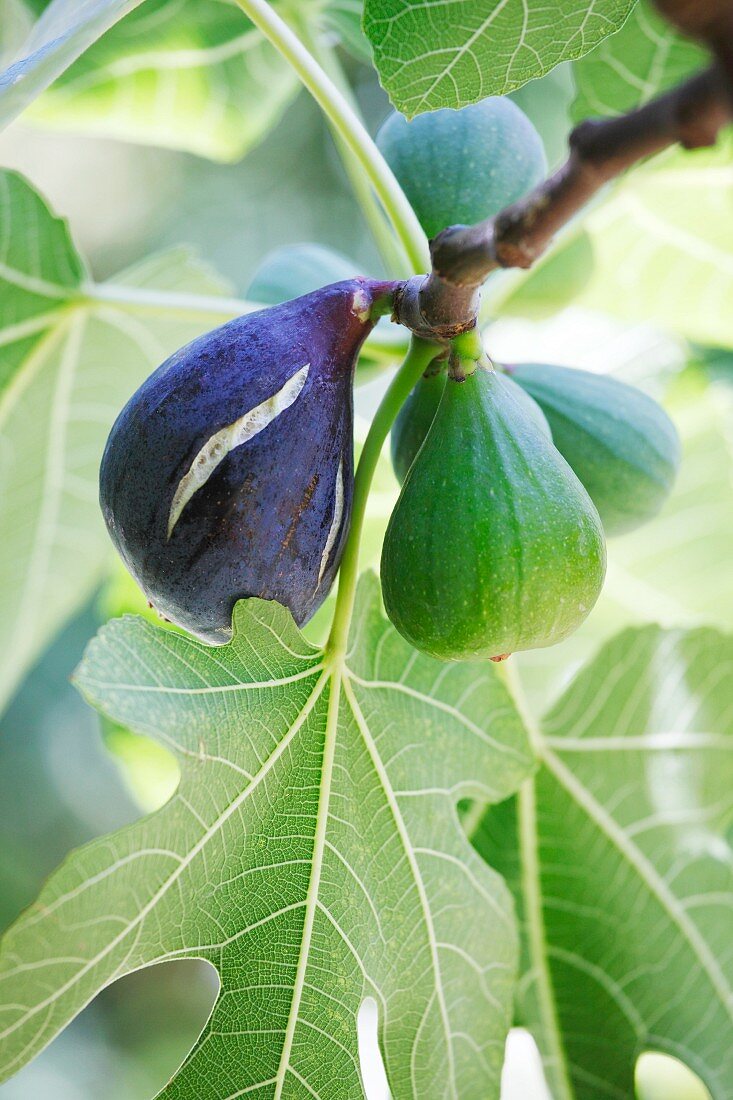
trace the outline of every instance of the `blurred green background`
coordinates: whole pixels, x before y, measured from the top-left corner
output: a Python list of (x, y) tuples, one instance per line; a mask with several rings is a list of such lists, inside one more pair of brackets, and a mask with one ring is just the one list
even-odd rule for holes
[[(219, 164), (196, 155), (43, 127), (43, 111), (34, 123), (21, 120), (0, 136), (0, 164), (21, 170), (70, 223), (74, 238), (99, 280), (156, 251), (184, 242), (193, 246), (243, 296), (260, 261), (275, 246), (315, 240), (354, 258), (364, 273), (379, 273), (380, 261), (319, 111), (305, 94), (298, 94), (266, 138), (239, 161)], [(612, 548), (608, 593), (586, 627), (566, 645), (523, 662), (528, 688), (539, 711), (601, 640), (625, 623), (650, 620), (729, 622), (730, 606), (681, 565), (690, 559), (683, 515), (705, 480), (711, 485), (703, 521), (709, 554), (698, 573), (730, 553), (731, 425), (727, 354), (692, 352), (684, 340), (659, 328), (572, 306), (552, 319), (536, 320), (518, 292), (511, 319), (500, 320), (487, 334), (489, 350), (501, 359), (538, 358), (612, 371), (666, 399), (684, 434), (689, 456), (679, 490), (654, 535), (642, 534)], [(157, 802), (174, 779), (164, 754), (152, 754), (145, 742), (106, 731), (116, 756), (105, 750), (97, 719), (68, 682), (86, 643), (106, 616), (136, 600), (113, 565), (114, 580), (65, 629), (28, 675), (2, 720), (0, 739), (0, 923), (4, 927), (33, 899), (42, 881), (72, 847), (130, 821)], [(34, 1063), (0, 1089), (0, 1100), (138, 1100), (153, 1095), (186, 1054), (204, 1022), (215, 995), (215, 983), (208, 968), (192, 962), (139, 972), (108, 990)], [(541, 131), (551, 164), (560, 160), (568, 128), (574, 83), (563, 65), (548, 77), (524, 87), (515, 97)], [(505, 1089), (507, 1100), (544, 1100), (532, 1041), (520, 1034), (513, 1036)], [(663, 1059), (645, 1063), (639, 1091), (648, 1100), (699, 1100), (707, 1093)], [(344, 63), (372, 133), (389, 107), (371, 68), (344, 54)], [(374, 551), (396, 487), (385, 469), (374, 504)], [(380, 378), (357, 392), (357, 413), (368, 419), (385, 382)], [(659, 580), (658, 542), (664, 543), (668, 576)], [(572, 257), (563, 277), (573, 283)], [(381, 1095), (377, 1077), (370, 1100)]]

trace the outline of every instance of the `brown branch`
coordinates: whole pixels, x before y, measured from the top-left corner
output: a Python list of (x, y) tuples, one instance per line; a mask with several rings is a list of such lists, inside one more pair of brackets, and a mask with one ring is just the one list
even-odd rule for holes
[(709, 48), (718, 61), (727, 81), (729, 94), (733, 100), (733, 0), (655, 0), (656, 7), (670, 22), (687, 36), (698, 40)]
[(493, 218), (472, 226), (456, 226), (446, 229), (431, 242), (432, 274), (409, 280), (396, 305), (396, 319), (420, 335), (447, 339), (475, 324), (480, 286), (491, 272), (499, 268), (529, 268), (543, 254), (557, 232), (573, 218), (603, 186), (640, 161), (678, 143), (689, 150), (713, 145), (722, 126), (732, 117), (733, 101), (728, 98), (726, 80), (717, 64), (646, 105), (618, 118), (583, 121), (569, 136), (570, 157), (558, 171), (522, 199)]

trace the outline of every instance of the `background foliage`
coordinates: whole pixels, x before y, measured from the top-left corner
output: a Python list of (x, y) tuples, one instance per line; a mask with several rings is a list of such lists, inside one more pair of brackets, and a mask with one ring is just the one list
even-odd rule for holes
[[(0, 140), (3, 170), (0, 214), (1, 625), (3, 701), (16, 697), (3, 718), (0, 878), (3, 923), (12, 920), (71, 846), (131, 822), (164, 800), (178, 774), (170, 755), (125, 729), (131, 714), (105, 703), (119, 724), (104, 727), (119, 770), (98, 744), (95, 718), (65, 683), (97, 624), (125, 610), (145, 610), (113, 561), (96, 511), (96, 471), (104, 437), (123, 400), (170, 350), (237, 311), (259, 262), (274, 245), (312, 239), (339, 249), (362, 271), (378, 273), (381, 263), (353, 203), (325, 126), (282, 62), (232, 3), (149, 0), (142, 4), (89, 0), (81, 5), (0, 0), (0, 56), (11, 66), (0, 82), (0, 119), (30, 108)], [(729, 138), (719, 151), (659, 157), (613, 189), (530, 277), (496, 276), (487, 287), (488, 309), (505, 317), (486, 334), (490, 351), (507, 358), (544, 358), (617, 372), (665, 399), (683, 435), (686, 458), (676, 492), (656, 525), (611, 545), (609, 581), (596, 613), (567, 644), (519, 661), (545, 763), (523, 804), (504, 803), (476, 825), (475, 841), (515, 889), (525, 931), (521, 1021), (556, 1020), (558, 1034), (542, 1034), (556, 1097), (594, 1097), (602, 1076), (608, 1095), (628, 1096), (635, 1057), (647, 1045), (687, 1060), (722, 1098), (730, 1078), (728, 951), (717, 939), (730, 903), (730, 693), (724, 673), (728, 642), (699, 624), (731, 629), (731, 358), (732, 200)], [(700, 65), (701, 53), (663, 27), (644, 0), (563, 0), (548, 27), (544, 3), (504, 4), (488, 17), (475, 2), (450, 0), (437, 26), (428, 4), (367, 0), (365, 16), (383, 86), (406, 114), (513, 90), (557, 160), (572, 119), (627, 110)], [(0, 1090), (4, 1098), (152, 1095), (192, 1046), (215, 994), (208, 969), (190, 961), (135, 975), (106, 991), (44, 1056)], [(305, 33), (340, 37), (340, 58), (372, 130), (388, 108), (373, 72), (356, 2), (290, 4), (279, 3)], [(640, 930), (618, 958), (603, 952), (601, 927), (625, 925), (624, 897), (634, 894)], [(396, 494), (386, 466), (371, 504), (368, 565)], [(586, 1036), (572, 1009), (581, 995), (596, 1004), (605, 1028)], [(697, 1096), (694, 1084), (661, 1082), (658, 1068), (641, 1086), (648, 1094)], [(564, 869), (576, 865), (579, 847), (594, 854), (597, 878), (578, 886)], [(537, 719), (602, 644), (598, 656), (537, 731)], [(382, 383), (359, 390), (356, 408), (369, 417)], [(542, 913), (549, 944), (537, 963), (537, 913)], [(640, 631), (613, 638), (620, 629), (652, 622), (676, 632)], [(548, 1014), (543, 974), (544, 965), (558, 997)], [(523, 870), (510, 856), (524, 822)], [(553, 319), (560, 286), (573, 303)], [(531, 851), (548, 869), (532, 880)], [(423, 49), (438, 33), (447, 50)], [(173, 246), (196, 246), (207, 262)], [(683, 836), (687, 856), (673, 866)], [(581, 943), (584, 970), (572, 955)], [(564, 1051), (561, 1033), (577, 1036)]]

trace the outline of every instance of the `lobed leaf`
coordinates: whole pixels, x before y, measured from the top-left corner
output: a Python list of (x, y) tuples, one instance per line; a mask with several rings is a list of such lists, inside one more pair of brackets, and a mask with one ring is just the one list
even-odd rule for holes
[(706, 64), (707, 54), (701, 47), (677, 33), (669, 22), (659, 15), (650, 0), (639, 0), (629, 17), (619, 31), (605, 39), (587, 55), (573, 64), (577, 93), (572, 108), (572, 116), (577, 122), (589, 117), (621, 114), (645, 103), (659, 93), (679, 83), (692, 73)]
[(233, 642), (217, 649), (130, 617), (109, 624), (92, 644), (77, 676), (80, 688), (106, 715), (170, 747), (181, 765), (181, 786), (162, 810), (73, 854), (5, 938), (0, 956), (0, 1063), (5, 1077), (37, 1053), (98, 991), (122, 975), (153, 963), (180, 957), (204, 958), (216, 968), (222, 986), (211, 1017), (196, 1046), (161, 1096), (217, 1100), (242, 1095), (363, 1096), (357, 1049), (356, 1016), (366, 995), (374, 996), (380, 1008), (380, 1043), (394, 1097), (444, 1096), (496, 1098), (512, 1001), (516, 948), (511, 906), (503, 882), (471, 850), (460, 827), (455, 804), (463, 796), (495, 801), (509, 795), (532, 767), (524, 728), (492, 666), (444, 665), (414, 652), (381, 617), (377, 579), (362, 581), (348, 658), (343, 664), (307, 643), (284, 608), (255, 599), (237, 604)]
[(140, 4), (141, 0), (52, 0), (32, 28), (9, 67), (0, 74), (0, 130), (18, 115), (101, 35)]
[[(0, 559), (0, 648), (5, 655), (0, 671), (0, 706), (5, 702), (28, 667), (66, 620), (86, 601), (98, 582), (111, 548), (97, 504), (98, 467), (106, 437), (117, 413), (136, 387), (170, 352), (204, 330), (211, 318), (176, 307), (175, 300), (155, 306), (158, 292), (220, 292), (221, 284), (182, 249), (152, 259), (118, 279), (122, 301), (97, 299), (64, 221), (53, 216), (42, 199), (19, 174), (0, 172), (0, 360), (0, 530), (4, 549)], [(138, 311), (124, 302), (124, 291), (135, 291)], [(145, 308), (146, 294), (151, 294), (154, 308)]]
[(733, 641), (713, 630), (671, 631), (652, 627), (626, 631), (607, 644), (549, 713), (536, 740), (542, 768), (513, 801), (488, 811), (474, 838), (486, 859), (512, 879), (526, 937), (524, 975), (520, 985), (519, 1016), (533, 1030), (542, 1050), (556, 1100), (596, 1100), (601, 1095), (624, 1100), (634, 1094), (634, 1066), (645, 1048), (672, 1054), (691, 1067), (706, 1084), (714, 1100), (727, 1100), (733, 1075), (733, 953), (731, 949), (731, 909), (733, 905), (733, 719), (727, 673), (733, 659)]
[(236, 5), (215, 0), (149, 0), (137, 11), (93, 45), (31, 108), (28, 118), (43, 125), (189, 151), (218, 160), (238, 160), (274, 126), (299, 89), (298, 78)]
[(635, 0), (562, 0), (548, 5), (545, 0), (502, 0), (483, 5), (472, 0), (364, 0), (364, 29), (373, 47), (374, 61), (381, 81), (395, 106), (408, 117), (439, 108), (459, 108), (487, 96), (504, 94), (549, 71), (560, 62), (583, 56), (606, 36), (619, 29), (634, 6)]

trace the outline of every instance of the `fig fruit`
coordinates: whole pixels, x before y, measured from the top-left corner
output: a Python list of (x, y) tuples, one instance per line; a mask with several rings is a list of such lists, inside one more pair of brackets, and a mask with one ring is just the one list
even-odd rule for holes
[(327, 284), (349, 280), (359, 272), (359, 265), (342, 254), (315, 243), (300, 243), (278, 247), (266, 255), (254, 273), (246, 294), (251, 301), (267, 305), (278, 304), (316, 290)]
[(359, 348), (373, 326), (372, 303), (389, 285), (355, 279), (328, 286), (290, 302), (240, 317), (195, 340), (169, 358), (133, 396), (114, 424), (103, 456), (100, 478), (101, 506), (111, 537), (131, 573), (160, 614), (208, 641), (221, 643), (230, 637), (232, 608), (237, 599), (254, 595), (287, 605), (299, 625), (307, 621), (325, 598), (335, 578), (348, 531), (353, 487), (353, 372)]
[(442, 397), (446, 381), (445, 365), (438, 365), (436, 369), (432, 370), (421, 377), (402, 406), (392, 426), (390, 440), (392, 464), (398, 480), (403, 482), (426, 436), (434, 418)]
[(532, 363), (508, 367), (511, 376), (540, 406), (548, 419), (555, 445), (581, 480), (598, 510), (607, 535), (615, 535), (630, 531), (652, 518), (661, 508), (672, 488), (680, 461), (681, 450), (678, 436), (672, 421), (658, 403), (634, 387), (610, 377), (570, 368)]
[(381, 573), (385, 608), (398, 631), (416, 648), (442, 659), (498, 658), (514, 651), (548, 646), (562, 640), (580, 625), (598, 599), (605, 572), (605, 543), (600, 519), (586, 491), (513, 387), (494, 371), (480, 367), (461, 383), (448, 378), (438, 411), (403, 486), (385, 535)]
[[(248, 298), (253, 302), (265, 305), (275, 305), (306, 294), (330, 283), (350, 280), (359, 270), (359, 265), (347, 257), (326, 247), (311, 242), (279, 247), (266, 255), (253, 276), (247, 291)], [(357, 384), (367, 383), (384, 371), (391, 361), (390, 354), (397, 360), (403, 359), (406, 349), (405, 330), (391, 323), (389, 317), (383, 316), (378, 320), (379, 353), (368, 343), (360, 354), (356, 379)]]
[(392, 112), (383, 123), (376, 137), (377, 144), (402, 187), (427, 235), (432, 238), (449, 225), (474, 223), (492, 216), (522, 196), (545, 176), (547, 167), (543, 143), (533, 125), (521, 109), (506, 97), (490, 97), (459, 110), (441, 109), (420, 115), (409, 122), (399, 112)]
[[(446, 372), (432, 371), (426, 373), (417, 383), (395, 419), (391, 434), (391, 454), (394, 471), (399, 481), (403, 482), (428, 432), (436, 413), (445, 388)], [(512, 391), (517, 401), (523, 405), (527, 414), (535, 420), (547, 438), (551, 438), (550, 428), (544, 415), (538, 404), (506, 375), (497, 375), (498, 384)]]

